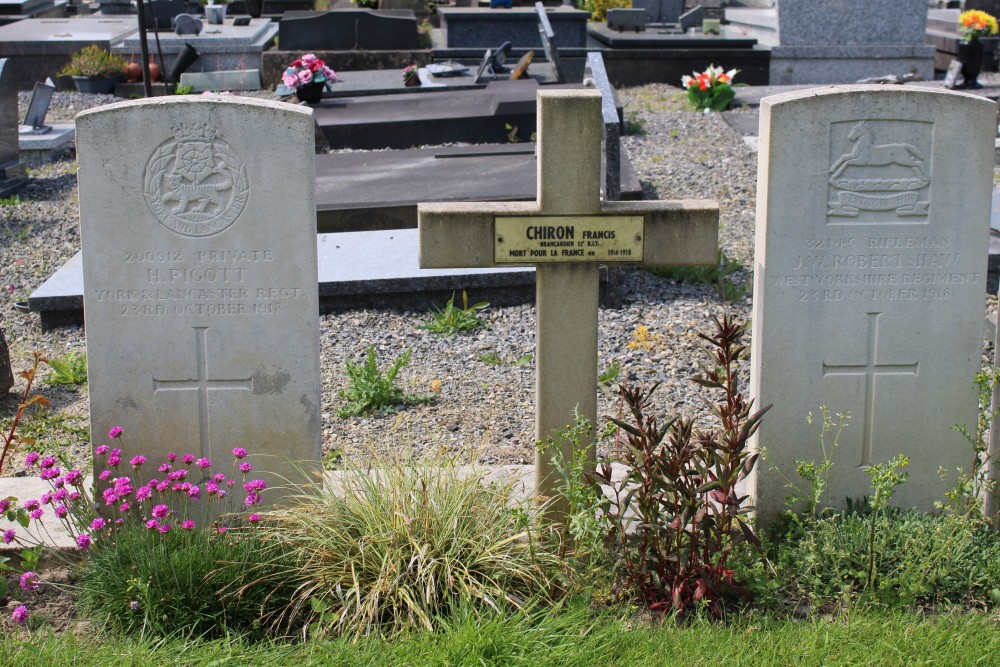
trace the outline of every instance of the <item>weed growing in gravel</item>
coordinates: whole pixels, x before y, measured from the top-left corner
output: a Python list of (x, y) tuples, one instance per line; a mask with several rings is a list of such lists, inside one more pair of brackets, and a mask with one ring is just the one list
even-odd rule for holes
[(467, 294), (463, 289), (462, 308), (457, 308), (454, 303), (455, 299), (454, 292), (443, 309), (432, 308), (432, 317), (424, 323), (421, 328), (436, 333), (440, 337), (452, 337), (461, 331), (488, 329), (489, 325), (478, 317), (477, 313), (489, 307), (489, 302), (479, 302), (469, 305)]
[(48, 364), (52, 371), (41, 380), (48, 385), (78, 386), (87, 382), (87, 354), (75, 351), (71, 351), (62, 357), (49, 359)]
[(13, 195), (8, 197), (0, 198), (0, 207), (15, 206), (22, 203), (20, 197), (17, 195)]
[(512, 357), (502, 357), (494, 352), (486, 352), (478, 355), (479, 360), (488, 365), (504, 367), (518, 367), (528, 365), (533, 361), (533, 357), (530, 353), (522, 355), (516, 358)]
[(432, 402), (436, 397), (435, 393), (419, 395), (405, 393), (397, 384), (398, 375), (410, 360), (411, 351), (407, 350), (399, 357), (395, 359), (384, 373), (379, 369), (376, 357), (375, 346), (370, 345), (363, 363), (358, 364), (350, 360), (345, 360), (345, 367), (348, 377), (348, 386), (337, 394), (344, 402), (336, 411), (339, 417), (344, 418), (376, 412), (386, 412), (399, 405), (426, 403)]
[(741, 261), (727, 257), (720, 249), (718, 256), (718, 261), (715, 266), (705, 267), (654, 267), (646, 269), (655, 275), (676, 280), (680, 282), (707, 284), (715, 285), (717, 292), (725, 301), (732, 302), (742, 299), (749, 295), (752, 290), (752, 283), (749, 279), (746, 283), (736, 283), (731, 277), (736, 273), (744, 269)]

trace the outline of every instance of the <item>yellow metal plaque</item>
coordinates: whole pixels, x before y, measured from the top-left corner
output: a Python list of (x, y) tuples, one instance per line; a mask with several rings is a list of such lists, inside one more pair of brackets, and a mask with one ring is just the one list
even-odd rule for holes
[(529, 264), (559, 262), (641, 262), (643, 258), (644, 227), (643, 216), (545, 216), (529, 217), (495, 217), (495, 263)]

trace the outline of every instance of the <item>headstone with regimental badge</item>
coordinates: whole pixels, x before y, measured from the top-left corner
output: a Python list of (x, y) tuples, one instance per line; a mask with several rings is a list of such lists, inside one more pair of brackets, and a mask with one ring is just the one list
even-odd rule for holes
[(239, 98), (152, 99), (114, 104), (80, 114), (76, 120), (86, 329), (89, 373), (91, 431), (97, 444), (114, 424), (125, 427), (129, 452), (160, 460), (169, 452), (190, 452), (224, 464), (233, 447), (244, 447), (271, 487), (301, 480), (319, 465), (321, 441), (317, 273), (313, 193), (314, 129), (311, 109), (276, 102)]
[(837, 506), (872, 492), (867, 468), (902, 454), (909, 457), (909, 480), (897, 490), (893, 503), (929, 510), (947, 488), (938, 473), (970, 464), (970, 445), (951, 427), (962, 423), (975, 430), (978, 397), (972, 381), (982, 364), (983, 318), (996, 113), (995, 103), (972, 95), (916, 88), (870, 85), (810, 90), (773, 96), (762, 100), (753, 311), (751, 389), (758, 406), (773, 404), (757, 434), (757, 446), (767, 453), (756, 469), (755, 503), (765, 523), (785, 508), (789, 482), (805, 483), (796, 476), (796, 461), (823, 461), (818, 429), (807, 424), (807, 413), (819, 414), (822, 408), (852, 416), (832, 454), (828, 498)]
[[(701, 200), (621, 202), (601, 200), (602, 97), (598, 89), (543, 91), (538, 92), (538, 193), (536, 202), (419, 204), (418, 211), (421, 268), (454, 268), (532, 265), (536, 266), (536, 437), (540, 440), (558, 437), (578, 414), (596, 425), (597, 331), (599, 264), (654, 265), (708, 265), (716, 262), (718, 241), (718, 208), (715, 202)], [(536, 490), (540, 496), (555, 497), (559, 486), (555, 469), (548, 456), (536, 456)], [(569, 443), (562, 442), (563, 456), (569, 456)], [(556, 509), (565, 510), (565, 503), (556, 502)]]

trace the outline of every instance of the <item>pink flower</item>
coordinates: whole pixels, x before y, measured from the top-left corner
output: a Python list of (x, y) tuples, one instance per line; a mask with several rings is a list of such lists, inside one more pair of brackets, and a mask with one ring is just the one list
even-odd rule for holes
[(55, 501), (62, 502), (68, 497), (69, 493), (65, 488), (60, 488), (53, 496)]
[(103, 530), (107, 524), (106, 520), (100, 517), (96, 517), (90, 524), (90, 530), (97, 532)]
[(2, 534), (2, 539), (5, 544), (10, 544), (15, 538), (16, 533), (15, 529), (8, 529)]
[(267, 488), (266, 482), (261, 479), (255, 479), (257, 480), (252, 480), (245, 483), (243, 485), (244, 490), (249, 492), (252, 491), (260, 492)]
[(97, 446), (95, 449), (95, 453), (96, 455), (100, 455), (102, 456), (107, 453), (108, 449), (109, 449), (107, 445), (102, 444), (102, 445)]
[(308, 69), (304, 69), (298, 72), (298, 77), (300, 84), (304, 85), (312, 82), (313, 78), (312, 72)]
[(253, 469), (251, 464), (247, 462), (239, 464), (239, 470), (244, 474), (250, 473)]
[(334, 70), (333, 70), (325, 65), (321, 67), (321, 71), (324, 77), (331, 83), (335, 83), (338, 81), (338, 77)]
[(201, 490), (199, 486), (195, 485), (190, 485), (187, 491), (187, 494), (190, 498), (195, 499), (199, 499), (201, 496)]
[(61, 505), (56, 506), (55, 511), (56, 516), (61, 519), (66, 517), (68, 513), (68, 510), (65, 505), (59, 504)]
[(146, 462), (147, 458), (141, 455), (137, 455), (130, 459), (130, 465), (134, 468), (138, 468)]
[(68, 498), (70, 502), (75, 502), (80, 499), (80, 495), (78, 491), (74, 491), (69, 494)]
[(261, 519), (260, 515), (257, 513), (252, 513), (254, 514), (250, 514), (247, 518), (247, 521), (251, 523), (256, 523), (260, 521)]
[(149, 530), (154, 530), (159, 527), (159, 523), (154, 519), (150, 519), (145, 523), (145, 527)]
[(72, 486), (78, 486), (82, 483), (83, 479), (83, 474), (81, 470), (75, 469), (67, 473), (65, 477), (65, 482)]
[(0, 501), (0, 514), (6, 513), (11, 506), (11, 501), (5, 499)]
[(158, 472), (162, 473), (166, 473), (170, 471), (172, 467), (169, 463), (164, 463), (159, 466), (158, 471)]
[(212, 466), (212, 461), (206, 457), (198, 458), (195, 463), (199, 467), (203, 469), (208, 468)]
[(52, 502), (53, 496), (52, 492), (46, 492), (40, 497), (40, 501), (42, 505), (49, 504)]
[(141, 502), (149, 498), (152, 494), (152, 489), (148, 486), (141, 486), (136, 492), (135, 497), (137, 502)]
[(168, 453), (167, 458), (168, 461), (172, 463), (177, 460), (177, 454), (175, 453)]
[(153, 517), (160, 519), (165, 518), (170, 514), (170, 507), (164, 504), (159, 504), (154, 506), (151, 513)]
[(295, 88), (298, 84), (298, 78), (294, 72), (295, 71), (290, 69), (285, 71), (282, 75), (282, 81), (284, 85), (290, 88)]
[(244, 502), (245, 506), (250, 507), (254, 506), (260, 502), (261, 498), (259, 494), (255, 492), (250, 492), (246, 497)]
[(188, 469), (181, 469), (174, 471), (167, 474), (167, 478), (172, 481), (177, 481), (182, 480), (186, 477), (188, 473)]
[(223, 534), (227, 532), (228, 528), (225, 526), (219, 526), (217, 530), (218, 534)]
[(32, 571), (25, 571), (20, 578), (20, 586), (23, 590), (30, 591), (34, 591), (38, 590), (40, 582), (36, 573)]
[(92, 539), (90, 535), (86, 534), (82, 534), (76, 537), (76, 541), (77, 545), (80, 550), (88, 550), (92, 543)]
[(195, 461), (195, 457), (191, 454), (185, 454), (182, 458), (182, 462), (187, 465), (189, 465)]
[(33, 510), (28, 514), (32, 519), (37, 520), (45, 513), (41, 508)]
[(39, 478), (43, 480), (51, 480), (59, 476), (61, 472), (59, 468), (49, 468), (47, 469), (43, 469), (39, 474)]
[(170, 487), (170, 483), (167, 481), (163, 481), (156, 485), (156, 490), (161, 493), (166, 492)]
[(101, 481), (106, 480), (111, 476), (112, 472), (109, 470), (103, 470), (98, 476), (98, 477)]
[(232, 449), (233, 456), (237, 459), (244, 459), (247, 455), (247, 451), (245, 448), (237, 447)]
[(21, 625), (25, 625), (29, 617), (29, 613), (27, 609), (24, 605), (19, 605), (12, 613), (12, 618), (17, 624)]
[(161, 534), (165, 534), (171, 531), (171, 524), (163, 524), (158, 527), (158, 529)]
[(36, 452), (29, 452), (26, 457), (25, 464), (30, 467), (34, 465), (40, 458), (40, 454)]
[(127, 502), (121, 502), (119, 506), (119, 510), (123, 512), (129, 510), (131, 505)]
[(220, 483), (224, 482), (226, 478), (225, 474), (221, 473), (217, 473), (217, 474), (212, 477), (212, 478), (215, 482)]
[(58, 461), (55, 457), (46, 457), (40, 462), (40, 467), (45, 468), (50, 468), (54, 466)]
[(121, 456), (112, 454), (112, 455), (108, 457), (108, 465), (112, 467), (117, 467), (121, 462)]
[(28, 499), (23, 505), (24, 509), (31, 510), (39, 508), (41, 504), (38, 499)]
[(108, 435), (109, 439), (115, 439), (120, 438), (124, 431), (123, 427), (119, 426), (114, 426), (109, 430)]
[(190, 531), (194, 529), (196, 524), (193, 520), (184, 520), (180, 525), (182, 529)]

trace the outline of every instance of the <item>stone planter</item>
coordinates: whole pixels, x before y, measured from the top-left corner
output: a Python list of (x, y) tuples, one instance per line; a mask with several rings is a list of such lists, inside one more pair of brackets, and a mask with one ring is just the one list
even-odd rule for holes
[(72, 76), (73, 79), (79, 92), (93, 94), (111, 94), (114, 92), (116, 81), (110, 77), (92, 76)]

